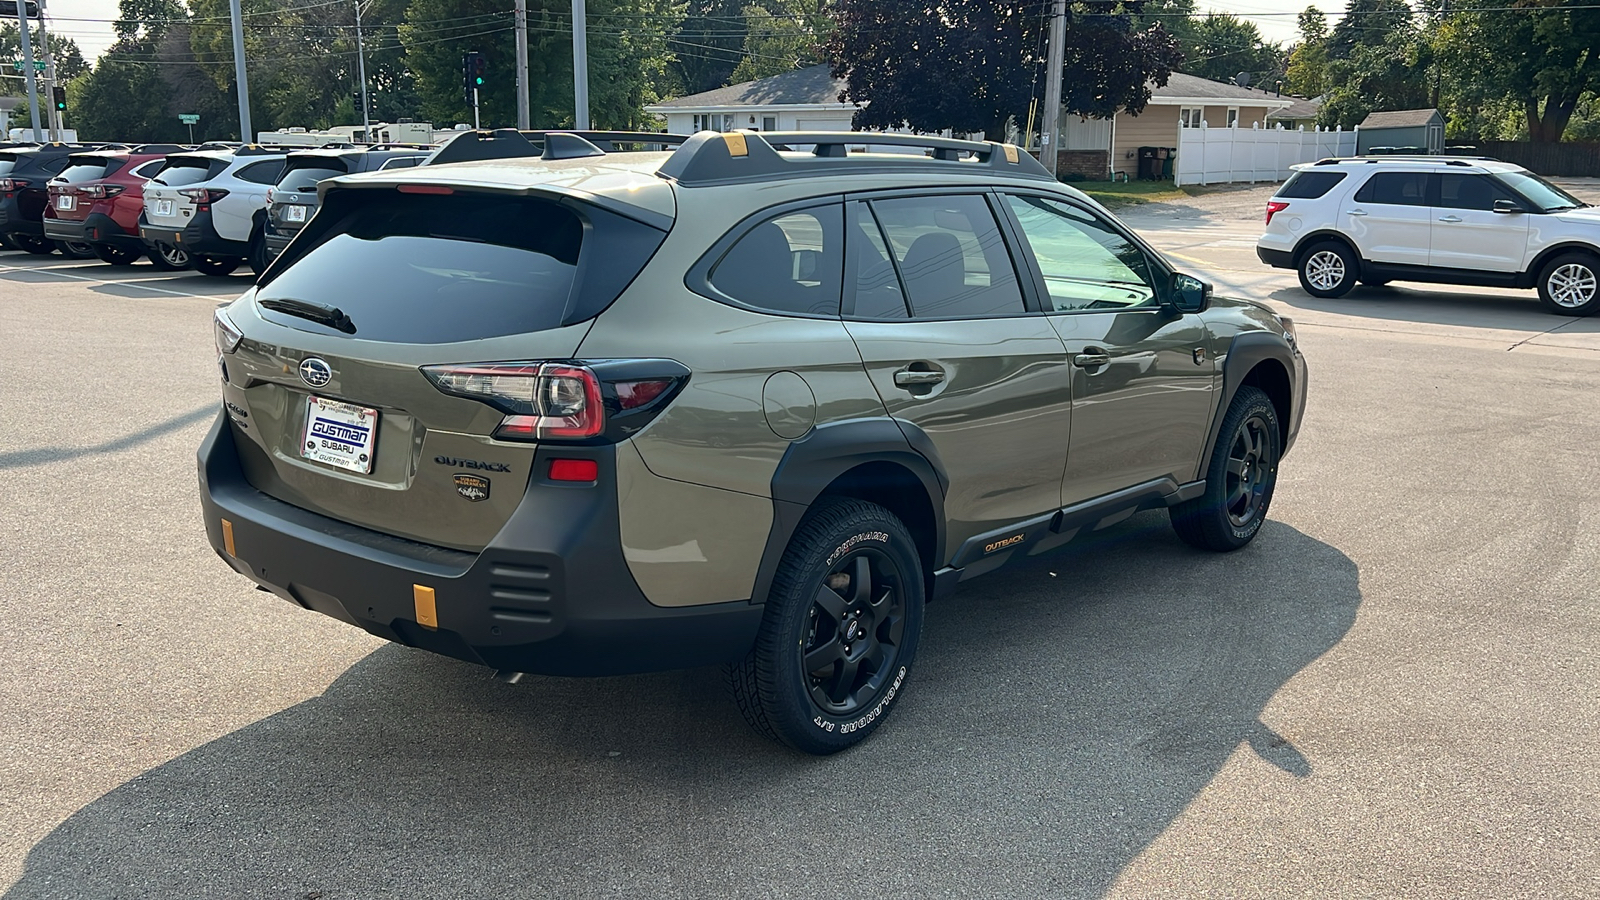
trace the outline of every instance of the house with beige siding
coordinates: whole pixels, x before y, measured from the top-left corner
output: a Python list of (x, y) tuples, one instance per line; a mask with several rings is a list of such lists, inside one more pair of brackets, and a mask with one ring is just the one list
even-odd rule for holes
[[(1140, 146), (1177, 148), (1180, 128), (1218, 127), (1265, 128), (1268, 112), (1293, 105), (1294, 99), (1174, 72), (1166, 85), (1154, 88), (1149, 104), (1138, 116), (1122, 112), (1107, 121), (1063, 115), (1058, 168), (1063, 174), (1076, 173), (1089, 179), (1105, 179), (1115, 172), (1136, 176)], [(828, 65), (819, 65), (646, 106), (646, 111), (665, 119), (667, 132), (685, 134), (703, 130), (816, 131), (848, 131), (858, 104), (840, 100), (848, 82), (832, 75)]]

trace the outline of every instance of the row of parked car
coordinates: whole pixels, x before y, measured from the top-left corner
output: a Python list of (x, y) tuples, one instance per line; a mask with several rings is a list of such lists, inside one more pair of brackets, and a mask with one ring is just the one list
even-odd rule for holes
[(112, 265), (127, 266), (144, 257), (161, 269), (195, 269), (207, 275), (226, 276), (245, 264), (259, 274), (315, 212), (317, 181), (340, 175), (420, 165), (439, 148), (426, 145), (350, 145), (301, 150), (215, 143), (189, 147), (168, 144), (120, 145), (53, 144), (0, 145), (0, 244), (38, 254), (60, 253), (75, 259), (97, 258)]

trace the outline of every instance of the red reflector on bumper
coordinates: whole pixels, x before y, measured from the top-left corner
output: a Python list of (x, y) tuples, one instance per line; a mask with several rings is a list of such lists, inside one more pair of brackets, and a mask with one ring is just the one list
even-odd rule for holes
[(549, 476), (551, 480), (573, 482), (595, 482), (598, 478), (598, 464), (595, 460), (573, 459), (555, 459), (550, 462)]

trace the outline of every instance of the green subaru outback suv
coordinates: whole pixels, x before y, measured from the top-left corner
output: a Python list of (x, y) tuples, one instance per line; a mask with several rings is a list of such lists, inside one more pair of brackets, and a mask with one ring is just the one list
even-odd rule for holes
[(1304, 408), (1305, 367), (1290, 321), (1255, 303), (1213, 297), (1209, 285), (1181, 273), (1099, 207), (1012, 146), (896, 135), (698, 133), (673, 152), (608, 154), (572, 135), (545, 140), (542, 156), (517, 158), (515, 132), (475, 135), (485, 159), (324, 181), (320, 210), (248, 293), (216, 314), (224, 404), (198, 455), (205, 522), (212, 545), (231, 567), (282, 598), (397, 642), (516, 673), (603, 675), (727, 663), (738, 706), (756, 729), (809, 753), (835, 753), (872, 733), (908, 688), (926, 603), (1011, 560), (1043, 552), (1144, 509), (1167, 508), (1179, 536), (1202, 549), (1236, 550), (1258, 533)]

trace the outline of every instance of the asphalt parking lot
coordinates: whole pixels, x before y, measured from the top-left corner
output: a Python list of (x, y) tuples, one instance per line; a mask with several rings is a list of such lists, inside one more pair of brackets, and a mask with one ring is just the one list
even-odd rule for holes
[(1264, 189), (1243, 189), (1126, 211), (1125, 218), (1165, 252), (1230, 293), (1263, 299), (1294, 317), (1311, 367), (1309, 413), (1258, 541), (1234, 555), (1207, 555), (1179, 543), (1160, 513), (1145, 513), (1046, 557), (978, 580), (930, 609), (917, 672), (894, 715), (866, 745), (831, 759), (800, 757), (754, 736), (738, 717), (714, 669), (599, 680), (528, 679), (507, 686), (480, 669), (386, 643), (255, 590), (212, 555), (199, 522), (193, 453), (218, 404), (211, 311), (249, 284), (245, 277), (219, 279), (0, 252), (0, 727), (0, 898), (743, 897), (1600, 897), (1600, 541), (1599, 322), (1546, 315), (1531, 292), (1398, 285), (1317, 301), (1253, 257)]

